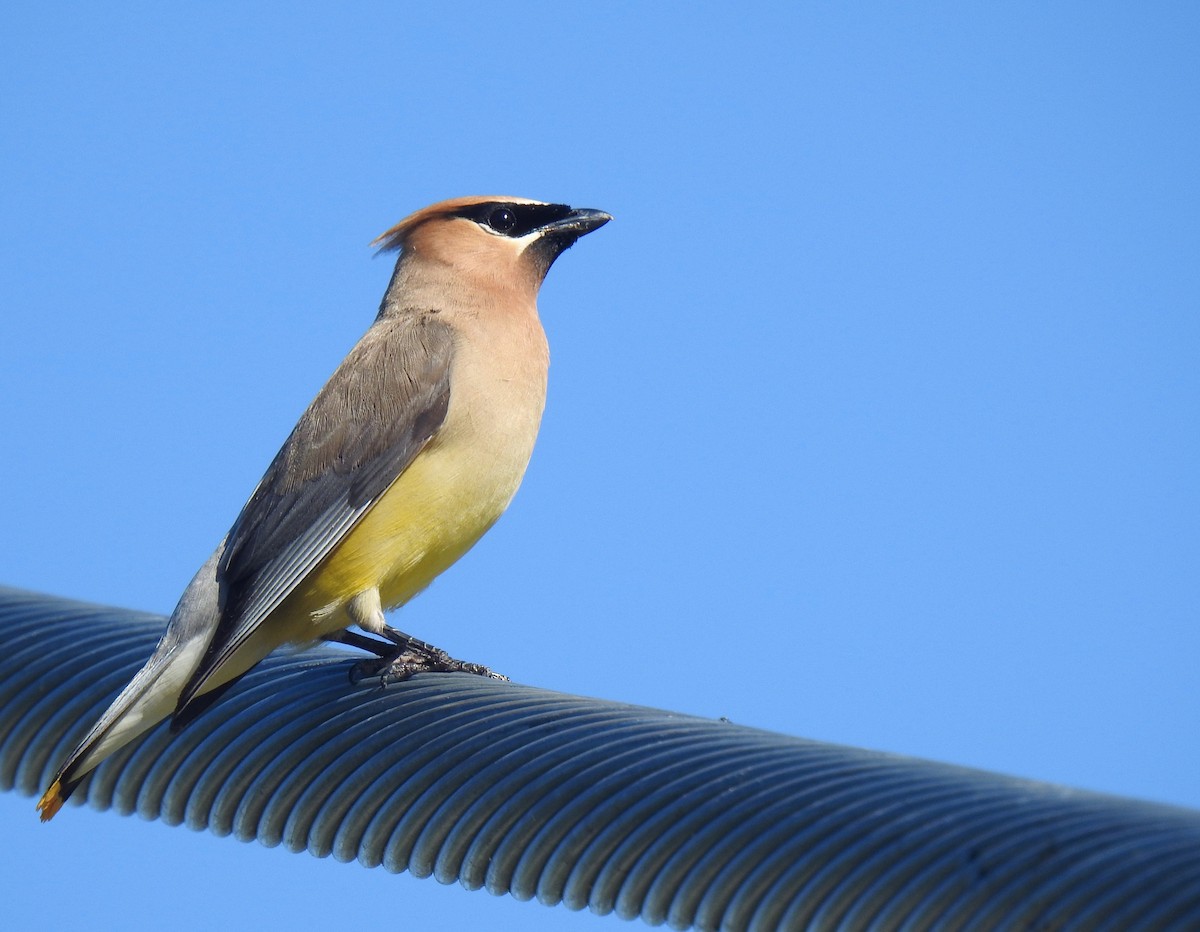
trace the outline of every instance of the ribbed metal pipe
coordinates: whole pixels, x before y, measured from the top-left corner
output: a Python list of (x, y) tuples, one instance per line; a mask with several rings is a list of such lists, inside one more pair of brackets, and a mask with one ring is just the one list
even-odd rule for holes
[[(76, 793), (94, 805), (313, 853), (529, 898), (685, 928), (736, 930), (811, 929), (1200, 929), (1200, 813), (856, 749), (831, 746), (657, 710), (587, 699), (466, 675), (422, 675), (394, 687), (349, 683), (347, 654), (321, 648), (271, 657), (178, 736), (159, 727), (109, 760)], [(164, 623), (162, 618), (0, 588), (0, 788), (39, 793), (54, 768), (149, 653)]]

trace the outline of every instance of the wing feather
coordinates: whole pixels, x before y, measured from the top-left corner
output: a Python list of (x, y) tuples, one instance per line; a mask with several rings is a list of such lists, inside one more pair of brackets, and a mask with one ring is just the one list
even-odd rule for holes
[(221, 591), (221, 619), (206, 653), (180, 698), (179, 710), (192, 700), (237, 650), (338, 545), (430, 441), (444, 421), (449, 401), (454, 342), (452, 330), (430, 313), (378, 320), (336, 371), (300, 419), (232, 527), (216, 574)]

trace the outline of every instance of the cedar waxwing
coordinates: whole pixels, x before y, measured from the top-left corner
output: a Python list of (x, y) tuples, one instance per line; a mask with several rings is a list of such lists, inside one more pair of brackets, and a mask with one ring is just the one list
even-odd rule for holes
[[(109, 755), (169, 715), (178, 727), (205, 708), (277, 646), (329, 639), (367, 648), (379, 656), (358, 666), (360, 674), (402, 678), (422, 670), (484, 672), (487, 668), (457, 660), (386, 625), (384, 611), (404, 604), (467, 551), (503, 513), (521, 483), (538, 431), (546, 393), (548, 349), (535, 304), (539, 288), (553, 261), (576, 240), (612, 219), (604, 212), (507, 197), (466, 197), (436, 204), (415, 213), (381, 236), (373, 245), (401, 252), (375, 321), (305, 411), (226, 536), (185, 590), (154, 653), (66, 759), (38, 804), (43, 822), (53, 817), (81, 780)], [(350, 625), (384, 638), (384, 642), (345, 630)]]

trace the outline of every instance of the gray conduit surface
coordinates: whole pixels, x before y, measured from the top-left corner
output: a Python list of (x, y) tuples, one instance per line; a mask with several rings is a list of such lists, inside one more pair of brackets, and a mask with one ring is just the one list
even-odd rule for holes
[[(74, 800), (288, 848), (530, 899), (684, 928), (735, 930), (811, 929), (1200, 929), (1200, 813), (852, 748), (826, 745), (725, 723), (461, 675), (423, 675), (388, 689), (349, 683), (347, 653), (321, 648), (270, 657), (221, 701), (176, 737), (160, 726), (104, 763), (77, 792)], [(0, 587), (0, 787), (37, 795), (58, 763), (148, 655), (164, 624), (162, 618)]]

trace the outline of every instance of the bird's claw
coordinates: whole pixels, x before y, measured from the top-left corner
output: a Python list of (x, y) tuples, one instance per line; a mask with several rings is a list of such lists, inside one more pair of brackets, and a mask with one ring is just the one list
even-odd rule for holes
[(419, 673), (432, 672), (462, 672), (508, 682), (508, 677), (496, 672), (481, 664), (457, 660), (444, 651), (436, 648), (428, 652), (405, 651), (393, 657), (368, 659), (355, 664), (350, 671), (351, 682), (356, 684), (365, 679), (379, 677), (381, 687), (407, 680)]

